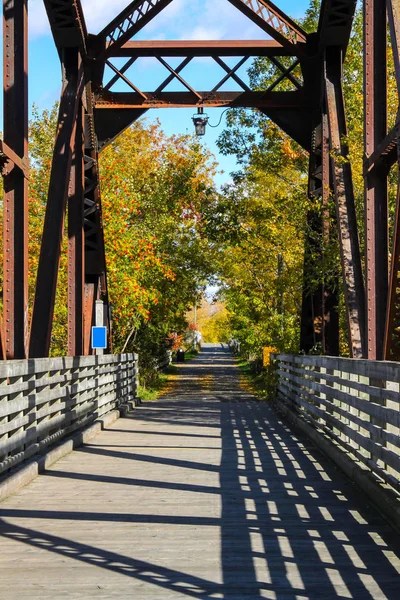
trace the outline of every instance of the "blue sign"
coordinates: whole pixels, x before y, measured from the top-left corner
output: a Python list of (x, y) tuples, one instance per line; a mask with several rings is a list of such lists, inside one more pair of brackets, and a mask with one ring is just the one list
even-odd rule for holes
[(97, 326), (92, 328), (92, 349), (107, 349), (107, 327)]

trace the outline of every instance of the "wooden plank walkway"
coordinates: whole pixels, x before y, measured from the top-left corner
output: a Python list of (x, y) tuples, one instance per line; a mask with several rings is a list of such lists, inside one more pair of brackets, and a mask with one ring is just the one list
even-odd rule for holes
[(174, 600), (186, 598), (241, 600), (263, 598), (296, 600), (338, 598), (399, 600), (400, 596), (400, 538), (363, 500), (347, 479), (300, 435), (291, 431), (270, 408), (240, 390), (234, 359), (225, 349), (208, 346), (193, 363), (182, 365), (177, 389), (157, 402), (147, 403), (135, 411), (133, 418), (121, 419), (87, 445), (64, 458), (16, 495), (0, 505), (0, 599), (87, 599)]

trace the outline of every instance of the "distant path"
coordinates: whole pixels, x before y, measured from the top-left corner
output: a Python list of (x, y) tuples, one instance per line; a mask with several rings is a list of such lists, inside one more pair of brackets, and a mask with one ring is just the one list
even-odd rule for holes
[(241, 600), (262, 598), (295, 600), (338, 598), (399, 600), (400, 596), (399, 539), (374, 510), (365, 506), (351, 484), (302, 437), (290, 431), (269, 406), (240, 391), (238, 372), (231, 354), (221, 346), (207, 345), (197, 359), (180, 367), (177, 388), (161, 399), (138, 408), (132, 418), (122, 419), (79, 450), (65, 457), (16, 495), (0, 505), (0, 600), (88, 599), (165, 600), (187, 598)]

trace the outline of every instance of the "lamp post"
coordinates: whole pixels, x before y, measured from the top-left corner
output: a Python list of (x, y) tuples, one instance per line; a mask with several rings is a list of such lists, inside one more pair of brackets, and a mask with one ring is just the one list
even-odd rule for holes
[(200, 137), (205, 135), (206, 129), (206, 127), (208, 123), (209, 117), (204, 112), (204, 108), (202, 107), (198, 107), (198, 111), (192, 118), (195, 128), (196, 135)]

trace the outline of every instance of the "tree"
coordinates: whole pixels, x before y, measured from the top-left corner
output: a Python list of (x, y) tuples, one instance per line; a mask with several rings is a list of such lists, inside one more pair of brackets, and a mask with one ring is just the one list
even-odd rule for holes
[[(185, 312), (200, 294), (213, 270), (213, 255), (207, 239), (203, 234), (202, 212), (214, 195), (212, 178), (216, 166), (211, 155), (191, 136), (166, 136), (159, 125), (138, 121), (102, 153), (100, 161), (100, 176), (110, 300), (113, 306), (113, 329), (114, 351), (140, 350), (144, 362), (148, 356), (155, 355), (164, 344), (164, 338), (172, 332), (180, 332), (186, 328)], [(29, 193), (29, 275), (30, 307), (32, 303), (46, 204), (50, 170), (57, 119), (57, 105), (51, 111), (34, 108), (30, 129), (31, 167)], [(58, 283), (51, 349), (52, 355), (65, 355), (67, 339), (67, 265), (66, 240), (64, 236)]]

